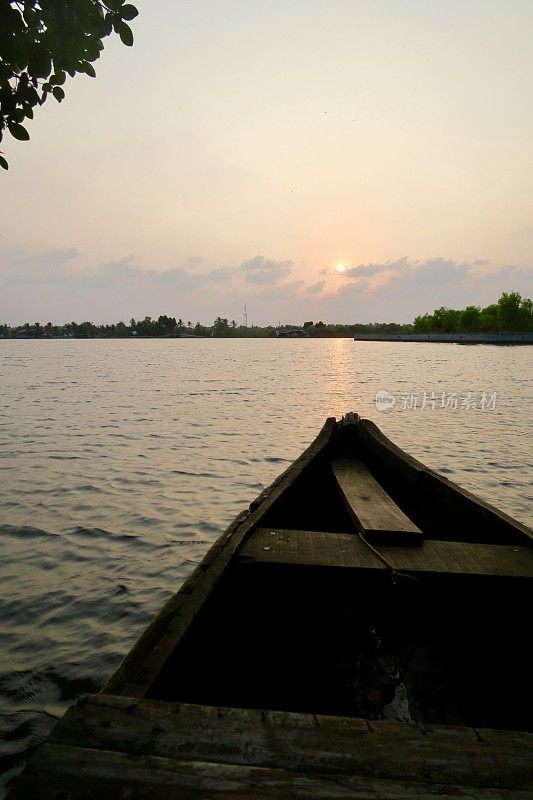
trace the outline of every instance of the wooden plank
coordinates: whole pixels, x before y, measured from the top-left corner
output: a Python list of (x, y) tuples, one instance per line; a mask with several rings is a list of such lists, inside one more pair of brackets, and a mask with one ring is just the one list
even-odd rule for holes
[[(395, 570), (409, 572), (442, 573), (527, 578), (533, 578), (533, 548), (459, 542), (425, 539), (421, 546), (416, 548), (391, 545), (379, 545), (378, 549)], [(241, 560), (268, 563), (362, 569), (386, 569), (385, 564), (354, 534), (258, 528), (244, 543), (238, 553)]]
[(167, 758), (286, 769), (292, 772), (349, 774), (384, 780), (424, 782), (484, 787), (531, 788), (533, 760), (533, 734), (514, 731), (479, 731), (465, 727), (431, 726), (423, 730), (413, 725), (387, 721), (367, 721), (361, 719), (283, 712), (222, 708), (99, 695), (95, 695), (69, 710), (55, 729), (50, 741), (55, 745), (83, 747), (101, 752), (116, 751), (133, 756), (154, 756)]
[(241, 561), (249, 561), (279, 564), (326, 567), (337, 567), (357, 569), (383, 569), (385, 565), (361, 540), (357, 534), (264, 528), (258, 528), (243, 544), (237, 554)]
[(236, 550), (246, 536), (287, 489), (313, 464), (330, 442), (337, 425), (335, 418), (329, 418), (316, 438), (297, 460), (250, 504), (249, 509), (236, 518), (214, 544), (200, 564), (181, 588), (167, 603), (144, 632), (104, 688), (111, 693), (126, 693), (130, 696), (144, 697), (156, 679), (202, 605), (224, 572)]
[(519, 789), (443, 785), (428, 779), (422, 783), (409, 779), (405, 781), (390, 781), (371, 776), (299, 773), (281, 769), (197, 761), (184, 761), (146, 755), (132, 756), (128, 754), (49, 744), (45, 746), (9, 796), (8, 800), (87, 800), (205, 800), (215, 798), (226, 800), (263, 800), (268, 797), (283, 800), (379, 800), (436, 800), (446, 798), (465, 800), (531, 800), (533, 793)]
[(478, 527), (482, 528), (486, 543), (530, 546), (533, 541), (533, 529), (511, 517), (494, 506), (445, 477), (432, 470), (396, 445), (369, 419), (360, 419), (356, 427), (356, 436), (359, 447), (376, 461), (387, 468), (390, 474), (406, 487), (410, 485), (416, 496), (422, 496), (427, 502), (440, 510), (446, 527), (454, 520), (461, 520), (463, 528), (471, 531)]
[(355, 459), (337, 459), (330, 462), (342, 497), (348, 510), (358, 529), (370, 541), (409, 544), (419, 544), (423, 538), (421, 530), (402, 511), (374, 478), (364, 463)]

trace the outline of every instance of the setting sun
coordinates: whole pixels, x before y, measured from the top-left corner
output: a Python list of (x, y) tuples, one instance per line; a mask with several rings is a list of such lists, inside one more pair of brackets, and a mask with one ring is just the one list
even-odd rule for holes
[(346, 271), (346, 266), (343, 264), (338, 264), (335, 269), (336, 269), (337, 272), (342, 273)]

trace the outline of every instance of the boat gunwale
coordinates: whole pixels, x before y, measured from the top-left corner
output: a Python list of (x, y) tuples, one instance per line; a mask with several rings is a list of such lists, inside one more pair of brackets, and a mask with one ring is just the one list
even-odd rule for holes
[[(389, 439), (373, 421), (362, 417), (357, 424), (357, 436), (361, 443), (366, 449), (371, 450), (372, 445), (377, 445), (381, 452), (373, 454), (382, 461), (386, 461), (389, 466), (412, 483), (421, 479), (429, 478), (448, 491), (466, 500), (471, 507), (486, 512), (507, 524), (527, 537), (522, 546), (533, 546), (533, 531), (530, 527), (497, 508), (488, 501), (427, 466), (411, 455)], [(386, 452), (390, 458), (383, 458)]]

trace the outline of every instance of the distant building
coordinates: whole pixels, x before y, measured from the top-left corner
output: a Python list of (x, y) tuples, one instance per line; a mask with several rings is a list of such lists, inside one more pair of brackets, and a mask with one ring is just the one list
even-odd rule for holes
[(305, 329), (279, 329), (275, 332), (277, 337), (290, 338), (305, 338), (309, 337), (309, 332)]

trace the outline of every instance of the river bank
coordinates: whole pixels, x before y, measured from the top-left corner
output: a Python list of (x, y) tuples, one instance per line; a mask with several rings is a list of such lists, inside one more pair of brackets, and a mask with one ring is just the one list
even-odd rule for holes
[(354, 341), (413, 342), (427, 342), (473, 344), (533, 344), (533, 332), (499, 333), (421, 333), (399, 334), (384, 334), (362, 333), (354, 335)]

